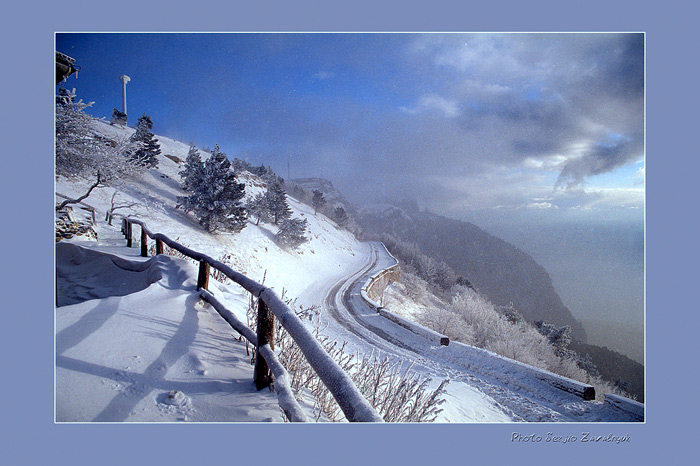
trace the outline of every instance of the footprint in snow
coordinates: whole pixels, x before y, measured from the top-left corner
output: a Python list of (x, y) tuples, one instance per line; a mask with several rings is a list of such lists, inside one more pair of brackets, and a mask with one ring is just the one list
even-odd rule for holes
[(188, 372), (195, 372), (200, 375), (207, 375), (207, 368), (205, 363), (201, 361), (197, 355), (190, 353), (189, 356), (189, 368)]
[(189, 402), (189, 398), (182, 392), (178, 390), (173, 390), (166, 394), (163, 394), (164, 396), (162, 403), (166, 404), (171, 406), (182, 407), (186, 406)]

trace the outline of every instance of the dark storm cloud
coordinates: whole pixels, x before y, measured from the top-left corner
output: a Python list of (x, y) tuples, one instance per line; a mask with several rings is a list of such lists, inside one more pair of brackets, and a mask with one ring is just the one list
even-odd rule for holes
[(591, 59), (597, 62), (600, 69), (599, 75), (607, 85), (603, 87), (604, 91), (622, 98), (637, 97), (642, 96), (644, 89), (644, 34), (628, 34), (620, 37), (616, 44), (608, 47), (598, 47), (591, 51)]
[[(517, 169), (532, 158), (551, 168), (559, 166), (559, 185), (580, 183), (643, 154), (643, 43), (642, 34), (419, 34), (415, 35), (378, 35), (278, 36), (255, 38), (264, 40), (250, 56), (257, 57), (251, 70), (236, 69), (228, 80), (204, 76), (208, 83), (202, 90), (202, 100), (219, 99), (220, 113), (208, 116), (218, 133), (231, 141), (232, 152), (283, 170), (290, 157), (310, 175), (324, 174), (351, 189), (357, 179), (375, 179), (375, 188), (389, 193), (413, 191), (415, 198), (423, 198), (440, 177), (461, 177), (494, 176), (495, 170)], [(616, 149), (603, 147), (612, 134), (625, 139), (624, 148)], [(283, 52), (265, 55), (270, 43)], [(494, 182), (494, 199), (498, 197), (499, 182)], [(454, 190), (454, 196), (465, 196), (465, 190)]]
[[(289, 159), (294, 161), (292, 176), (327, 176), (357, 197), (372, 197), (375, 191), (421, 199), (434, 199), (438, 180), (452, 180), (439, 188), (441, 198), (478, 198), (487, 205), (482, 184), (473, 182), (478, 176), (494, 180), (488, 187), (495, 205), (519, 194), (510, 186), (506, 197), (501, 172), (520, 169), (531, 160), (559, 170), (557, 186), (572, 186), (641, 156), (643, 147), (643, 34), (492, 34), (342, 35), (280, 35), (245, 37), (245, 47), (231, 56), (244, 55), (224, 80), (217, 74), (203, 74), (204, 85), (195, 88), (187, 100), (201, 100), (201, 113), (186, 113), (193, 124), (207, 120), (218, 140), (230, 155), (269, 165), (284, 174)], [(372, 191), (354, 188), (360, 180), (372, 180)], [(468, 187), (479, 184), (482, 192), (470, 192)], [(610, 143), (611, 134), (621, 139)]]
[(561, 171), (557, 181), (557, 186), (562, 186), (565, 184), (569, 187), (573, 187), (582, 183), (585, 177), (601, 174), (634, 160), (638, 154), (634, 150), (630, 150), (630, 144), (629, 140), (619, 137), (614, 137), (607, 141), (598, 143), (580, 157), (567, 162)]
[(556, 142), (550, 138), (546, 139), (534, 139), (529, 140), (522, 139), (513, 141), (512, 146), (514, 152), (526, 156), (530, 156), (542, 154), (552, 153), (557, 150), (557, 146)]
[[(579, 184), (589, 177), (610, 171), (643, 155), (643, 139), (644, 39), (642, 34), (478, 34), (474, 35), (431, 35), (418, 37), (414, 49), (416, 54), (433, 60), (436, 66), (433, 71), (451, 79), (454, 84), (450, 87), (443, 87), (441, 97), (460, 110), (458, 117), (465, 143), (458, 148), (463, 153), (478, 151), (479, 158), (494, 164), (515, 164), (534, 158), (543, 161), (557, 159), (561, 171), (559, 179)], [(461, 132), (455, 131), (458, 141)], [(482, 141), (476, 148), (474, 141)], [(609, 138), (620, 138), (611, 143)], [(489, 164), (476, 164), (485, 167)]]

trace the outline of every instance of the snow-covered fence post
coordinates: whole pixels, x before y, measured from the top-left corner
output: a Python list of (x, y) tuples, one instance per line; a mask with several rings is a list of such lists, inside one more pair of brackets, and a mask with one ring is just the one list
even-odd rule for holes
[(296, 399), (290, 385), (290, 377), (287, 371), (280, 362), (270, 345), (264, 345), (258, 346), (257, 335), (249, 328), (236, 318), (234, 314), (223, 306), (209, 291), (201, 290), (200, 295), (205, 301), (212, 305), (222, 318), (226, 320), (233, 329), (259, 349), (268, 365), (274, 377), (275, 389), (280, 407), (284, 412), (288, 419), (293, 422), (309, 422), (308, 418)]
[(156, 255), (164, 254), (163, 253), (163, 249), (164, 251), (163, 245), (163, 241), (160, 239), (156, 239)]
[(145, 225), (141, 225), (141, 239), (140, 243), (141, 249), (141, 257), (148, 257), (148, 237), (146, 231)]
[(260, 353), (260, 347), (268, 344), (273, 351), (274, 349), (274, 315), (266, 304), (263, 299), (258, 299), (257, 330), (257, 340), (258, 344), (256, 348), (256, 355), (254, 371), (254, 381), (257, 389), (260, 390), (271, 385), (273, 378), (268, 365), (265, 359)]
[(331, 393), (349, 422), (383, 422), (382, 418), (366, 399), (349, 376), (338, 364), (316, 339), (292, 309), (287, 306), (270, 288), (264, 288), (259, 292), (260, 296), (299, 347), (304, 356), (321, 380)]
[(203, 289), (208, 290), (208, 286), (210, 271), (210, 267), (209, 263), (204, 260), (200, 260), (199, 265), (199, 269), (197, 285), (197, 290)]
[(127, 224), (126, 222), (127, 227), (126, 236), (127, 242), (127, 246), (128, 248), (132, 247), (132, 237), (133, 229), (132, 222), (130, 222), (127, 218)]

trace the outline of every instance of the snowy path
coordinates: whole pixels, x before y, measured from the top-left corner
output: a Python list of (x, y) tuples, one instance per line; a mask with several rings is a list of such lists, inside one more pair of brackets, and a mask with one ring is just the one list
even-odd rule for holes
[[(62, 243), (57, 244), (57, 278), (59, 305), (56, 309), (56, 421), (61, 422), (246, 422), (283, 421), (275, 393), (268, 390), (257, 391), (252, 380), (252, 367), (244, 343), (237, 340), (238, 336), (214, 310), (202, 302), (195, 290), (197, 268), (189, 262), (166, 256), (139, 258), (136, 249), (112, 246), (108, 241), (98, 244)], [(247, 298), (241, 292), (239, 298), (243, 307)]]
[(380, 351), (398, 361), (410, 361), (416, 371), (435, 380), (449, 378), (447, 401), (438, 422), (569, 422), (632, 421), (621, 413), (600, 402), (585, 401), (574, 395), (555, 389), (537, 379), (514, 373), (496, 360), (485, 365), (482, 361), (470, 361), (468, 352), (458, 345), (440, 346), (380, 316), (361, 299), (360, 291), (371, 275), (395, 263), (380, 243), (366, 243), (367, 253), (365, 260), (355, 270), (329, 287), (324, 300), (324, 312), (331, 322), (328, 331), (337, 338), (349, 341), (351, 347), (361, 352)]

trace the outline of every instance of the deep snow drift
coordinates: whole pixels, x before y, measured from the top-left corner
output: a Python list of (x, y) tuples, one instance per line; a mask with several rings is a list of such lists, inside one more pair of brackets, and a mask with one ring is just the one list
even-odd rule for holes
[[(194, 421), (282, 421), (275, 393), (265, 390), (257, 393), (251, 377), (252, 369), (244, 342), (238, 341), (238, 336), (216, 312), (200, 300), (195, 292), (197, 271), (195, 266), (186, 261), (165, 256), (144, 259), (136, 257), (127, 258), (92, 252), (71, 244), (58, 244), (57, 257), (64, 275), (81, 281), (72, 283), (60, 277), (58, 293), (60, 303), (63, 290), (72, 290), (71, 300), (80, 300), (79, 292), (90, 290), (81, 297), (100, 297), (57, 308), (56, 320), (56, 421), (159, 422)], [(86, 270), (96, 272), (91, 278), (80, 277)], [(112, 276), (111, 286), (102, 287), (107, 276)], [(83, 260), (72, 263), (64, 259), (77, 256)], [(242, 305), (245, 300), (241, 293), (238, 297)]]

